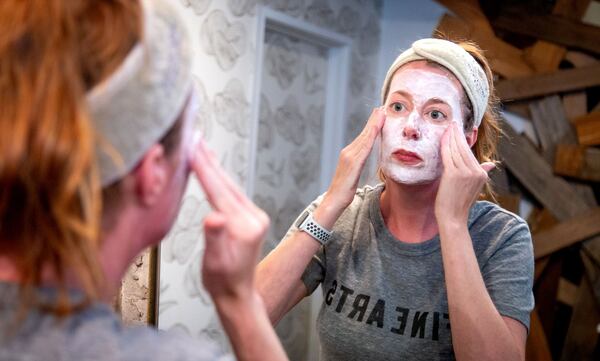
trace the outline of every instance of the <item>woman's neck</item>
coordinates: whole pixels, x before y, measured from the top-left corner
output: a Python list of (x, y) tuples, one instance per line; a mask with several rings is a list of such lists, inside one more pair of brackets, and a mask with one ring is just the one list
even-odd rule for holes
[(388, 179), (385, 183), (385, 188), (381, 195), (380, 202), (380, 206), (384, 221), (387, 227), (394, 236), (398, 239), (408, 243), (419, 243), (427, 240), (435, 236), (438, 232), (437, 222), (434, 213), (435, 201), (439, 185), (439, 181), (427, 184), (412, 185), (400, 184)]

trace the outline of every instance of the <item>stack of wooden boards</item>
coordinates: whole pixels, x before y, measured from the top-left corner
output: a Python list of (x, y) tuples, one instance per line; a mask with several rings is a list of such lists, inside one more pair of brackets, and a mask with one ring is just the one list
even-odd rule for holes
[(600, 66), (600, 27), (583, 22), (600, 4), (589, 0), (513, 1), (437, 0), (449, 10), (441, 19), (434, 35), (455, 40), (473, 40), (484, 49), (497, 78), (496, 85), (503, 109), (523, 117), (535, 131), (533, 138), (518, 132), (505, 122), (501, 125), (505, 134), (499, 145), (499, 156), (503, 167), (492, 175), (501, 205), (517, 213), (522, 196), (534, 201), (534, 209), (528, 219), (533, 236), (536, 265), (534, 291), (536, 300), (527, 347), (527, 360), (600, 360), (600, 209), (598, 202), (600, 187)]

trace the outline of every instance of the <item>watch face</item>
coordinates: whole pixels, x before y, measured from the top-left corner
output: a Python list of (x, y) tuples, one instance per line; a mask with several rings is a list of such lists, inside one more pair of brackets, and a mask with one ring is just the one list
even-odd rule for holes
[(309, 213), (308, 211), (304, 211), (299, 217), (295, 225), (298, 229), (299, 228), (309, 215)]

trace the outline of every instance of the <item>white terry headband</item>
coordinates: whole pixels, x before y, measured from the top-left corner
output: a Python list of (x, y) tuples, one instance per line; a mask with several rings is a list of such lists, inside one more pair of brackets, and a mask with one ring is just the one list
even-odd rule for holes
[(97, 151), (102, 186), (106, 186), (125, 176), (137, 163), (148, 149), (160, 139), (173, 125), (181, 112), (190, 92), (192, 83), (191, 78), (192, 52), (188, 30), (177, 10), (170, 4), (170, 0), (140, 0), (143, 11), (143, 30), (140, 42), (136, 44), (116, 71), (110, 77), (90, 90), (87, 95), (88, 106), (94, 126), (100, 138), (96, 147)]
[(473, 109), (474, 127), (479, 127), (484, 114), (487, 107), (489, 95), (489, 87), (486, 75), (482, 68), (472, 56), (468, 52), (458, 45), (452, 42), (440, 39), (427, 38), (419, 40), (414, 42), (411, 47), (399, 55), (389, 69), (383, 84), (381, 95), (383, 104), (385, 99), (390, 83), (395, 72), (403, 65), (409, 62), (419, 60), (430, 60), (443, 66), (449, 70), (455, 75), (462, 85), (467, 95), (471, 102)]

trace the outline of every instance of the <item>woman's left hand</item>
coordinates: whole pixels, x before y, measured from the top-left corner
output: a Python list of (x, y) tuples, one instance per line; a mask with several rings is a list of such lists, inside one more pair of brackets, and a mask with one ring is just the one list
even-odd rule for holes
[(441, 155), (444, 168), (435, 202), (435, 213), (438, 225), (444, 222), (459, 222), (466, 225), (470, 208), (479, 195), (483, 186), (488, 179), (488, 172), (495, 167), (494, 163), (488, 162), (479, 164), (468, 144), (464, 135), (454, 122), (446, 130), (441, 139)]

